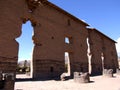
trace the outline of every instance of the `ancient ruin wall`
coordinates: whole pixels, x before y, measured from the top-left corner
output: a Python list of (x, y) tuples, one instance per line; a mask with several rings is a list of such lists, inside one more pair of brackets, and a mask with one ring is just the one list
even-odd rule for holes
[[(0, 70), (6, 72), (15, 72), (15, 68), (17, 64), (19, 46), (15, 39), (21, 35), (21, 25), (27, 21), (30, 20), (32, 23), (33, 28), (34, 26), (34, 32), (33, 39), (35, 46), (34, 45), (33, 56), (33, 76), (34, 78), (45, 77), (50, 77), (59, 76), (62, 72), (63, 74), (65, 66), (64, 57), (64, 53), (69, 51), (70, 57), (71, 72), (77, 71), (81, 71), (85, 72), (88, 71), (87, 47), (88, 49), (86, 38), (87, 40), (88, 33), (86, 28), (87, 24), (75, 18), (73, 20), (73, 16), (67, 13), (55, 6), (48, 2), (39, 1), (19, 0), (15, 1), (9, 0), (1, 0), (0, 3), (0, 11), (2, 12), (0, 15), (0, 21), (1, 19), (0, 26), (0, 66), (1, 66)], [(110, 66), (111, 62), (115, 62), (114, 67), (117, 67), (116, 54), (115, 46), (112, 42), (107, 39), (104, 40), (104, 44), (101, 38), (98, 33), (91, 31), (90, 34), (90, 38), (89, 36), (90, 41), (92, 57), (92, 62), (93, 72), (101, 72), (102, 64), (101, 57), (102, 53), (103, 53), (105, 57), (105, 66), (108, 67)], [(70, 39), (70, 43), (68, 44), (65, 43), (65, 37), (67, 37)], [(111, 57), (109, 57), (108, 52), (109, 52), (113, 53)], [(111, 44), (112, 44), (112, 48), (108, 48), (106, 47)], [(102, 51), (105, 47), (105, 49), (104, 53)]]
[[(72, 19), (68, 16), (62, 13), (56, 9), (48, 5), (44, 4), (40, 6), (36, 9), (33, 15), (34, 19), (35, 21), (36, 19), (37, 24), (34, 29), (34, 41), (35, 45), (33, 55), (33, 70), (34, 68), (33, 76), (36, 77), (40, 76), (42, 77), (47, 75), (50, 76), (58, 76), (62, 73), (64, 72), (65, 61), (64, 60), (64, 54), (65, 52), (69, 52), (70, 56), (70, 60), (71, 72), (76, 71), (78, 71), (82, 67), (83, 69), (86, 68), (86, 72), (88, 70), (87, 65), (88, 67), (87, 52), (87, 47), (86, 42), (87, 32), (86, 25), (78, 23)], [(65, 37), (72, 39), (69, 44), (66, 44), (65, 41)], [(78, 66), (76, 65), (77, 63), (78, 65)]]
[(81, 23), (81, 24), (76, 22), (72, 20), (71, 19), (71, 24), (65, 31), (66, 38), (67, 36), (70, 40), (70, 43), (68, 44), (66, 44), (65, 51), (68, 52), (69, 52), (70, 57), (71, 73), (76, 72), (74, 71), (84, 72), (88, 71), (88, 66), (87, 51), (87, 45), (86, 41), (87, 35), (86, 25), (85, 25)]
[(0, 18), (0, 68), (1, 66), (0, 71), (7, 72), (15, 72), (17, 63), (18, 55), (18, 48), (19, 46), (15, 39), (20, 36), (21, 32), (22, 18), (24, 16), (26, 9), (27, 11), (26, 6), (24, 0), (18, 0), (14, 2), (13, 0), (0, 0), (0, 13), (1, 11)]
[(47, 5), (43, 4), (44, 5), (38, 6), (40, 7), (36, 9), (33, 15), (34, 19), (36, 20), (37, 24), (34, 29), (34, 42), (35, 44), (33, 54), (33, 77), (36, 78), (45, 77), (49, 77), (60, 76), (64, 71), (65, 66), (64, 55), (64, 43), (65, 45), (64, 36), (64, 29), (63, 27), (67, 22), (64, 24), (65, 20), (64, 19), (65, 17), (63, 15), (53, 8)]
[(107, 69), (113, 69), (115, 73), (116, 69), (117, 67), (118, 69), (118, 65), (117, 54), (115, 44), (116, 43), (108, 38), (105, 38), (105, 36), (103, 40), (104, 42), (104, 46), (103, 50), (104, 56), (104, 68)]
[(102, 48), (103, 46), (101, 37), (99, 33), (97, 32), (95, 31), (97, 30), (89, 29), (88, 30), (89, 34), (89, 38), (90, 50), (90, 55), (92, 56), (91, 59), (91, 65), (92, 69), (91, 74), (95, 75), (96, 74), (102, 74), (102, 68), (103, 70), (102, 65), (102, 56), (101, 58), (103, 51), (102, 53)]
[[(6, 82), (2, 84), (4, 84), (4, 88), (2, 89), (7, 90), (8, 90), (9, 87), (9, 90), (14, 90), (14, 88), (15, 74), (17, 65), (18, 57), (18, 53), (19, 45), (17, 41), (16, 42), (16, 38), (20, 36), (21, 34), (21, 26), (23, 22), (23, 16), (28, 14), (24, 12), (26, 12), (27, 11), (27, 6), (24, 1), (25, 0), (16, 0), (18, 1), (10, 0), (0, 0), (0, 13), (1, 11), (0, 16), (0, 73), (3, 73), (4, 75), (4, 81)], [(12, 79), (14, 80), (8, 80), (9, 76), (6, 75), (9, 75), (11, 73), (12, 75)], [(3, 80), (0, 81), (1, 82), (3, 82)]]
[(73, 58), (74, 56), (73, 60), (74, 64), (74, 69), (73, 67), (74, 71), (85, 72), (89, 71), (88, 70), (88, 65), (87, 50), (88, 46), (87, 45), (87, 40), (86, 42), (87, 38), (87, 34), (88, 36), (87, 31), (86, 26), (85, 26), (81, 24), (80, 26), (80, 24), (77, 26), (73, 26), (73, 31), (72, 29), (73, 37)]
[[(81, 33), (82, 36), (82, 34), (80, 30), (86, 30), (84, 25), (79, 26), (79, 24), (75, 21), (63, 13), (61, 13), (56, 9), (55, 9), (46, 4), (40, 4), (39, 8), (34, 9), (34, 12), (31, 8), (32, 3), (26, 3), (26, 1), (24, 0), (20, 0), (16, 2), (14, 2), (10, 0), (5, 1), (1, 0), (3, 1), (0, 1), (1, 7), (1, 12), (3, 12), (0, 16), (1, 21), (0, 26), (1, 34), (0, 38), (1, 42), (0, 41), (1, 51), (1, 66), (2, 66), (1, 70), (5, 72), (10, 71), (11, 71), (15, 72), (15, 68), (17, 63), (19, 46), (15, 39), (21, 35), (21, 25), (27, 21), (29, 20), (31, 21), (34, 28), (34, 33), (33, 40), (35, 45), (33, 53), (33, 70), (34, 75), (33, 76), (37, 78), (37, 77), (46, 76), (44, 77), (51, 76), (57, 76), (64, 72), (64, 52), (70, 52), (71, 63), (71, 67), (76, 64), (72, 62), (81, 62), (82, 60), (76, 55), (80, 55), (79, 51), (72, 55), (72, 51), (74, 53), (77, 48), (76, 44), (81, 45), (81, 49), (82, 45), (85, 46), (85, 50), (86, 48), (86, 42), (82, 41), (84, 43), (79, 43), (79, 41), (75, 39), (79, 38), (80, 41), (81, 37), (77, 37), (77, 32)], [(65, 42), (65, 37), (67, 36), (75, 38), (73, 45), (66, 45)], [(86, 64), (86, 57), (83, 53), (82, 53), (81, 57), (85, 58), (84, 61)], [(75, 60), (73, 57), (74, 54)], [(71, 23), (72, 21), (72, 25), (71, 27)], [(85, 37), (82, 38), (86, 38), (86, 34)], [(76, 31), (76, 33), (73, 32)], [(10, 67), (9, 69), (7, 68)], [(79, 66), (77, 69), (78, 70)], [(85, 54), (86, 55), (86, 51)]]
[(90, 50), (92, 55), (91, 61), (92, 71), (94, 75), (96, 72), (100, 73), (98, 72), (102, 72), (102, 69), (113, 69), (114, 71), (115, 72), (118, 67), (117, 54), (115, 44), (116, 42), (100, 32), (98, 30), (94, 29), (88, 29), (89, 35)]
[[(87, 24), (79, 20), (71, 15), (67, 13), (55, 6), (45, 0), (40, 0), (36, 1), (32, 0), (15, 0), (17, 1), (9, 0), (0, 0), (0, 21), (1, 19), (0, 26), (0, 72), (8, 73), (12, 73), (13, 78), (15, 75), (16, 69), (18, 57), (19, 44), (16, 40), (21, 34), (21, 30), (22, 24), (29, 20), (30, 20), (34, 29), (33, 42), (34, 42), (33, 59), (33, 78), (46, 78), (59, 77), (65, 70), (64, 52), (68, 52), (70, 56), (70, 64), (71, 74), (76, 71), (79, 72), (87, 72), (88, 70), (88, 65), (87, 50), (88, 48), (87, 43), (87, 39), (89, 35), (89, 39), (90, 47), (92, 57), (91, 61), (92, 69), (92, 73), (101, 73), (102, 71), (102, 62), (101, 57), (104, 56), (104, 68), (110, 69), (113, 68), (115, 72), (116, 67), (117, 68), (118, 68), (117, 55), (114, 42), (112, 40), (105, 37), (99, 33), (91, 30), (88, 36), (88, 33), (86, 28)], [(14, 88), (14, 79), (11, 84), (11, 79), (9, 84), (9, 81), (6, 86), (6, 88), (10, 88), (11, 86), (11, 90)], [(65, 43), (65, 37), (69, 38), (70, 39), (70, 43), (69, 44)]]

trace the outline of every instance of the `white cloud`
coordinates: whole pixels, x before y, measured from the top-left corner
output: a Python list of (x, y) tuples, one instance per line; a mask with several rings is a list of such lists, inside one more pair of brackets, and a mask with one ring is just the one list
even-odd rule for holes
[(118, 55), (119, 57), (120, 55), (120, 36), (117, 40), (116, 47)]

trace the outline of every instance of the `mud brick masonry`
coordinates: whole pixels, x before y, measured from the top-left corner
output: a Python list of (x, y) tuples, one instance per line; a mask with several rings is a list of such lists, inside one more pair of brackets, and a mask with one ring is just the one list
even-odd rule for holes
[[(71, 74), (76, 71), (79, 72), (88, 72), (89, 68), (88, 69), (89, 63), (88, 57), (91, 57), (90, 62), (91, 60), (91, 74), (101, 74), (103, 69), (103, 68), (108, 69), (114, 69), (114, 73), (118, 65), (117, 56), (115, 44), (116, 42), (94, 28), (87, 28), (88, 24), (80, 20), (63, 10), (46, 0), (0, 0), (0, 71), (4, 72), (5, 73), (15, 73), (18, 59), (19, 43), (15, 40), (22, 34), (21, 30), (22, 28), (22, 24), (28, 22), (26, 21), (31, 21), (34, 31), (33, 39), (34, 45), (32, 64), (33, 68), (33, 78), (39, 78), (58, 77), (64, 72), (65, 68), (64, 53), (67, 52), (69, 53), (70, 63), (70, 67)], [(70, 43), (65, 43), (65, 38), (69, 39)], [(89, 54), (88, 52), (88, 47), (90, 50)], [(88, 39), (88, 44), (87, 42)]]

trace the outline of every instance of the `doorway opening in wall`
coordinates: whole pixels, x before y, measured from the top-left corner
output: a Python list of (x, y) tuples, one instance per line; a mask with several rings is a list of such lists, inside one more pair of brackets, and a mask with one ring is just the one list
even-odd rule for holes
[(16, 73), (16, 78), (22, 79), (27, 78), (32, 78), (32, 53), (34, 44), (33, 43), (32, 38), (33, 32), (33, 28), (30, 21), (28, 21), (24, 24), (22, 24), (22, 31), (21, 29), (22, 33), (20, 37), (16, 39), (19, 44), (18, 60), (18, 61)]
[(67, 76), (70, 76), (70, 72), (71, 74), (70, 69), (70, 57), (69, 52), (65, 52), (64, 54), (65, 58), (65, 74), (66, 72)]
[(92, 66), (91, 61), (92, 55), (90, 49), (90, 42), (88, 37), (87, 36), (86, 42), (88, 47), (87, 51), (88, 61), (88, 66), (89, 70), (88, 70), (91, 75), (92, 72)]
[(101, 53), (101, 57), (102, 63), (102, 70), (104, 70), (104, 55), (105, 54)]

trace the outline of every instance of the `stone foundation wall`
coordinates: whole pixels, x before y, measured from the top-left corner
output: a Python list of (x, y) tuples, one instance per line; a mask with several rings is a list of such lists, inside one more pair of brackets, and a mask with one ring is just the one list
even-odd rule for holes
[(15, 72), (16, 71), (17, 63), (17, 57), (13, 58), (0, 57), (0, 71), (5, 72), (3, 73), (8, 72)]
[(60, 77), (61, 73), (63, 73), (65, 69), (65, 65), (64, 62), (55, 60), (36, 60), (36, 64), (34, 61), (33, 64), (35, 69), (33, 73), (33, 78), (36, 78), (34, 79), (39, 78), (43, 78), (41, 79), (46, 78), (44, 79), (48, 78), (51, 78)]
[(0, 71), (0, 90), (14, 90), (15, 76), (15, 74), (13, 73), (1, 73)]
[(88, 72), (88, 63), (75, 62), (74, 63), (74, 71), (81, 72)]

